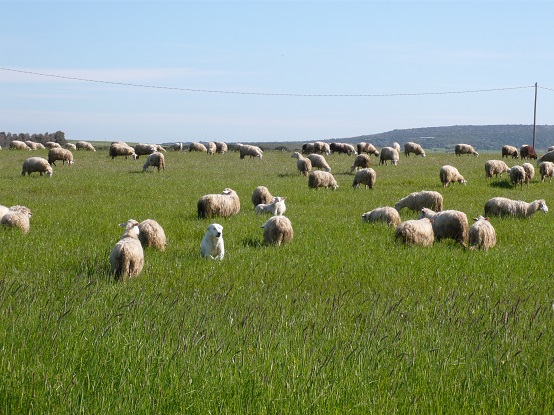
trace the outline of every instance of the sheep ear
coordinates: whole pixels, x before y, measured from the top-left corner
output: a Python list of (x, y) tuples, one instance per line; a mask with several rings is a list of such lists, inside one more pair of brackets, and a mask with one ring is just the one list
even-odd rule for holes
[(478, 221), (480, 219), (478, 217), (474, 217), (473, 219), (474, 221)]
[(485, 217), (484, 220), (489, 221), (490, 221), (490, 218), (489, 217)]

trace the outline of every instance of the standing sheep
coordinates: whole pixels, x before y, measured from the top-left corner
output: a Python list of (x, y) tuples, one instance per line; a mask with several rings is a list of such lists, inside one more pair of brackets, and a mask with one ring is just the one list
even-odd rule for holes
[(378, 222), (376, 221), (386, 222), (390, 226), (397, 226), (401, 223), (401, 219), (398, 211), (394, 208), (386, 206), (387, 207), (380, 207), (366, 213), (362, 214), (362, 222)]
[(1, 216), (0, 223), (6, 227), (11, 228), (17, 228), (21, 230), (25, 234), (29, 233), (30, 227), (30, 220), (32, 213), (28, 207), (16, 205), (11, 207)]
[(546, 177), (549, 177), (549, 181), (550, 183), (554, 174), (554, 163), (552, 162), (544, 161), (546, 162), (541, 162), (539, 165), (539, 171), (541, 175), (541, 181), (544, 182)]
[(472, 219), (475, 221), (469, 229), (469, 248), (473, 250), (476, 249), (482, 249), (486, 251), (490, 248), (494, 247), (496, 243), (496, 233), (494, 228), (490, 222), (488, 217), (480, 216)]
[(171, 148), (175, 151), (183, 151), (183, 143), (179, 142), (180, 143), (174, 143)]
[(383, 147), (380, 154), (380, 160), (379, 165), (383, 164), (386, 165), (388, 164), (388, 161), (391, 161), (392, 165), (397, 165), (399, 160), (399, 151), (394, 148), (390, 147)]
[(305, 154), (310, 154), (315, 152), (315, 144), (313, 143), (304, 143), (302, 147), (302, 153)]
[(123, 280), (134, 277), (140, 274), (144, 265), (144, 251), (138, 237), (139, 233), (139, 224), (135, 219), (130, 219), (125, 223), (118, 225), (126, 228), (125, 231), (118, 242), (114, 246), (109, 258), (111, 272), (117, 279), (121, 278)]
[(313, 152), (324, 155), (331, 155), (330, 145), (327, 143), (321, 141), (317, 141), (313, 143)]
[(306, 156), (311, 162), (312, 166), (312, 168), (316, 168), (325, 170), (326, 171), (330, 173), (331, 169), (329, 165), (325, 159), (323, 155), (313, 153)]
[(29, 140), (28, 140), (24, 142), (31, 150), (37, 150), (38, 148), (37, 143)]
[(443, 196), (439, 192), (433, 191), (421, 191), (419, 192), (413, 192), (408, 195), (400, 200), (395, 204), (395, 209), (399, 212), (402, 208), (407, 208), (410, 210), (420, 212), (422, 208), (427, 208), (437, 212), (443, 211)]
[(61, 148), (61, 145), (59, 143), (50, 141), (45, 143), (45, 147), (49, 149), (56, 148)]
[(252, 202), (254, 206), (255, 207), (260, 204), (268, 204), (272, 202), (274, 198), (269, 191), (266, 186), (258, 186), (254, 191), (251, 198)]
[(508, 145), (504, 145), (501, 150), (502, 156), (502, 158), (507, 157), (507, 158), (511, 156), (513, 160), (513, 158), (514, 158), (518, 159), (519, 155), (517, 148), (513, 146)]
[(466, 214), (460, 211), (452, 210), (447, 210), (440, 212), (435, 212), (427, 208), (423, 208), (418, 218), (428, 218), (432, 221), (432, 225), (435, 237), (438, 241), (448, 238), (455, 240), (465, 247), (467, 246), (469, 224)]
[(96, 151), (96, 150), (92, 144), (86, 141), (77, 141), (75, 145), (77, 150)]
[(266, 213), (270, 213), (274, 216), (279, 216), (284, 214), (286, 210), (285, 199), (287, 198), (283, 197), (275, 197), (271, 203), (267, 204), (258, 204), (255, 209), (257, 214)]
[(156, 151), (155, 152), (149, 155), (145, 162), (143, 166), (143, 172), (147, 171), (150, 166), (155, 167), (157, 168), (158, 172), (161, 170), (165, 170), (165, 158), (164, 154)]
[(375, 185), (376, 179), (376, 173), (373, 169), (369, 168), (364, 168), (357, 171), (354, 178), (352, 186), (355, 189), (359, 188), (360, 184), (364, 184), (366, 188), (373, 189)]
[(532, 180), (534, 177), (535, 171), (533, 165), (529, 163), (523, 163), (522, 166), (525, 172), (525, 177), (524, 182), (527, 184), (529, 184)]
[(404, 146), (404, 151), (406, 158), (410, 153), (414, 153), (416, 156), (420, 155), (423, 157), (427, 156), (426, 155), (423, 149), (420, 144), (413, 142), (406, 142)]
[(305, 158), (298, 152), (294, 152), (291, 156), (291, 158), (296, 158), (297, 160), (297, 168), (302, 175), (307, 176), (312, 169), (312, 165), (310, 160), (309, 158)]
[(283, 216), (273, 216), (262, 226), (263, 230), (263, 237), (266, 244), (270, 244), (274, 245), (279, 246), (283, 243), (290, 242), (293, 238), (294, 234), (291, 222), (287, 217)]
[(49, 150), (48, 155), (48, 164), (55, 166), (55, 161), (61, 160), (63, 165), (67, 160), (69, 166), (74, 163), (73, 156), (70, 150), (62, 148), (58, 148), (54, 147)]
[(23, 150), (30, 151), (31, 149), (26, 143), (18, 140), (14, 140), (10, 142), (9, 147), (12, 150)]
[(404, 243), (408, 245), (431, 246), (434, 242), (434, 233), (431, 221), (427, 218), (423, 218), (416, 220), (408, 220), (398, 225), (395, 230), (395, 240), (399, 239)]
[(263, 152), (259, 147), (252, 145), (237, 144), (240, 156), (240, 159), (244, 159), (247, 155), (251, 158), (257, 158), (262, 159), (263, 157)]
[(205, 145), (199, 142), (192, 142), (189, 146), (188, 151), (191, 152), (195, 151), (196, 152), (202, 152), (207, 153), (207, 149)]
[(476, 151), (474, 149), (471, 145), (467, 144), (457, 144), (455, 147), (455, 153), (457, 156), (461, 156), (463, 154), (472, 154), (477, 157), (479, 156), (479, 153)]
[(76, 151), (77, 150), (76, 145), (77, 144), (70, 143), (66, 143), (63, 145), (63, 149), (64, 148), (68, 150), (72, 150)]
[(401, 150), (400, 144), (397, 142), (393, 142), (391, 146), (389, 147), (391, 147), (397, 151), (399, 154)]
[(351, 173), (358, 169), (363, 168), (369, 168), (371, 163), (371, 161), (370, 157), (366, 154), (360, 154), (358, 155), (357, 155), (352, 166), (351, 167), (350, 171)]
[(524, 168), (518, 165), (514, 165), (510, 170), (510, 181), (513, 186), (517, 187), (518, 183), (522, 187), (525, 180), (526, 173), (525, 172)]
[(529, 158), (530, 159), (537, 159), (537, 155), (535, 150), (532, 146), (528, 145), (523, 145), (520, 149), (520, 153), (521, 159)]
[(372, 154), (376, 156), (379, 156), (379, 152), (375, 147), (373, 144), (365, 142), (361, 142), (357, 144), (357, 151), (360, 156), (363, 153)]
[(238, 214), (240, 210), (240, 201), (236, 192), (229, 188), (225, 188), (221, 194), (210, 194), (202, 196), (197, 202), (198, 218), (209, 218), (217, 216), (225, 218)]
[(497, 179), (499, 174), (502, 179), (502, 173), (511, 171), (510, 169), (504, 161), (500, 160), (488, 160), (485, 164), (485, 168), (486, 178), (492, 178), (493, 174)]
[(451, 183), (458, 182), (466, 186), (467, 181), (464, 178), (455, 167), (449, 165), (445, 165), (441, 167), (439, 177), (440, 175), (440, 180), (444, 187), (447, 187)]
[(140, 143), (135, 145), (134, 149), (137, 156), (137, 160), (141, 155), (145, 155), (147, 156), (157, 151), (157, 149), (156, 145), (152, 144), (146, 144)]
[(331, 173), (319, 170), (318, 171), (314, 171), (309, 175), (308, 180), (308, 184), (309, 188), (313, 188), (317, 190), (320, 187), (327, 188), (331, 187), (334, 191), (339, 187), (334, 177)]
[(124, 156), (127, 160), (127, 156), (131, 156), (135, 161), (137, 158), (134, 148), (122, 142), (115, 142), (110, 145), (109, 151), (109, 155), (112, 159), (112, 160), (119, 156)]
[(39, 157), (32, 157), (27, 159), (23, 162), (22, 171), (22, 176), (25, 176), (26, 172), (30, 176), (34, 172), (39, 172), (42, 177), (44, 172), (47, 176), (51, 177), (53, 173), (52, 168), (46, 159)]
[(554, 151), (549, 151), (538, 159), (537, 161), (537, 165), (541, 165), (539, 164), (545, 161), (554, 162)]
[(160, 224), (156, 221), (152, 219), (146, 219), (138, 224), (138, 228), (139, 232), (138, 237), (143, 249), (149, 247), (160, 250), (160, 251), (164, 252), (167, 244), (166, 240), (166, 236), (164, 231)]
[(228, 151), (228, 147), (226, 143), (224, 142), (215, 142), (216, 148), (216, 152), (220, 154), (224, 154)]
[(546, 213), (549, 212), (545, 200), (540, 199), (529, 203), (519, 200), (514, 200), (502, 197), (495, 197), (486, 201), (484, 210), (485, 216), (510, 216), (524, 218), (528, 218), (537, 211), (540, 210)]
[(217, 149), (215, 142), (209, 142), (206, 147), (207, 149), (207, 153), (208, 155), (212, 155), (216, 153)]
[(348, 155), (357, 154), (356, 150), (353, 145), (346, 143), (331, 143), (329, 147), (331, 153), (339, 153), (339, 154), (343, 153)]

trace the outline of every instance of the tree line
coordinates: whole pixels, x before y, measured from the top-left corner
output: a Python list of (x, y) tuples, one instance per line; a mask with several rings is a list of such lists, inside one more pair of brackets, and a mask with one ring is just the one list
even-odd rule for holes
[(65, 144), (66, 140), (65, 137), (65, 133), (61, 131), (57, 131), (54, 133), (36, 133), (32, 134), (26, 133), (22, 133), (0, 132), (0, 148), (9, 147), (10, 142), (17, 140), (25, 142), (26, 141), (31, 141), (43, 144), (43, 145), (47, 142), (55, 142), (61, 145)]

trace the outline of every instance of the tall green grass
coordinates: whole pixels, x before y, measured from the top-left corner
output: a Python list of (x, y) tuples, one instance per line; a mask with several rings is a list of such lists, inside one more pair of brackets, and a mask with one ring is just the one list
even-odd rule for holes
[[(482, 214), (485, 201), (496, 195), (529, 201), (543, 197), (552, 205), (552, 184), (535, 181), (515, 190), (503, 180), (486, 180), (483, 163), (500, 154), (483, 154), (478, 158), (436, 153), (423, 158), (401, 158), (399, 166), (374, 166), (378, 179), (374, 190), (352, 190), (351, 157), (335, 155), (327, 157), (340, 186), (337, 191), (310, 190), (289, 153), (266, 152), (263, 160), (239, 158), (237, 153), (213, 156), (167, 152), (165, 172), (142, 173), (142, 161), (109, 158), (106, 152), (75, 152), (75, 166), (55, 166), (53, 178), (20, 176), (22, 162), (31, 153), (0, 151), (0, 205), (27, 205), (33, 213), (29, 235), (0, 228), (0, 413), (277, 413), (546, 413), (554, 411), (553, 359), (552, 214), (539, 212), (529, 219), (491, 218), (498, 235), (497, 246), (487, 252), (465, 250), (451, 241), (442, 241), (429, 248), (408, 247), (395, 243), (393, 230), (385, 225), (361, 223), (361, 214), (378, 206), (391, 205), (412, 191), (437, 190), (444, 194), (445, 208), (462, 210), (470, 217)], [(129, 219), (155, 218), (164, 228), (169, 242), (166, 253), (146, 249), (142, 275), (123, 284), (109, 276), (108, 254), (123, 232), (117, 225)], [(276, 248), (263, 245), (261, 227), (268, 216), (257, 216), (250, 201), (254, 188), (265, 184), (274, 195), (287, 196), (287, 214), (296, 232), (292, 243)], [(220, 193), (226, 186), (235, 189), (241, 198), (242, 212), (229, 219), (197, 220), (196, 201), (206, 193)], [(202, 260), (199, 254), (200, 242), (208, 224), (217, 221), (224, 226), (226, 254), (222, 262)], [(456, 184), (443, 189), (437, 176), (441, 165), (454, 164), (469, 182), (467, 186)], [(402, 219), (417, 218), (417, 213), (401, 211)]]

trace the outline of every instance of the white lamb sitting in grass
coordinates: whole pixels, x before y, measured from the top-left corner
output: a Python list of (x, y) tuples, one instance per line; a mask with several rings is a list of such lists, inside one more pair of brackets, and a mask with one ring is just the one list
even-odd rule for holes
[(215, 223), (209, 226), (206, 231), (201, 243), (201, 257), (222, 260), (224, 256), (225, 251), (224, 246), (224, 241), (222, 235), (223, 226), (219, 224)]

